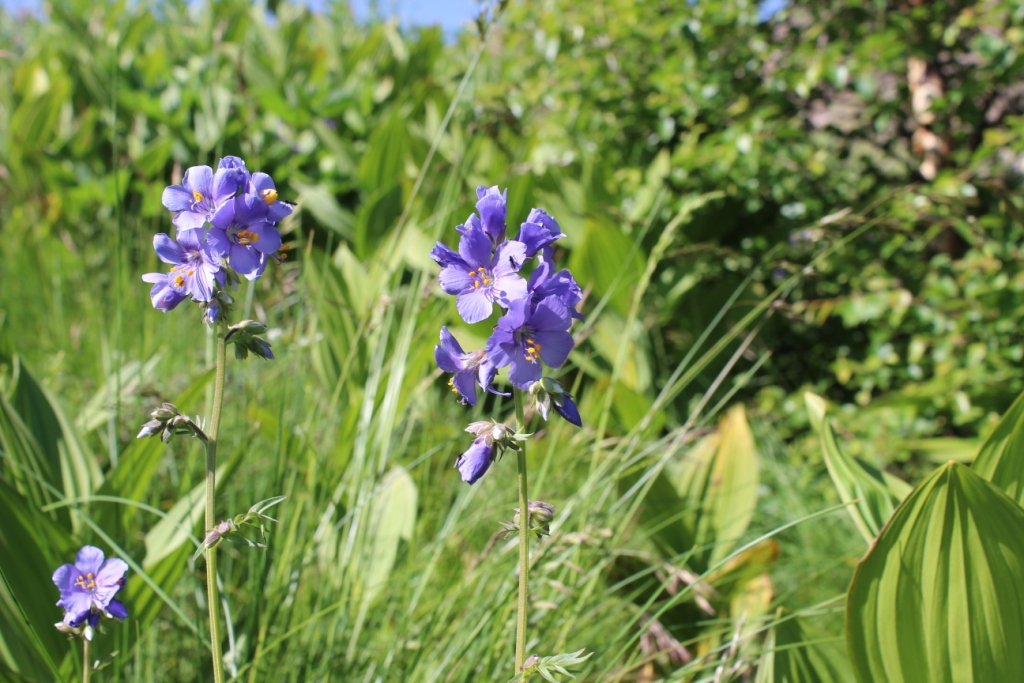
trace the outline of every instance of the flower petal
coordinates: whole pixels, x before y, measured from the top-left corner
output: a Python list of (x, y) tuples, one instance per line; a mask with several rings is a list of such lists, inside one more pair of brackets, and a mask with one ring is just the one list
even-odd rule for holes
[(565, 419), (578, 427), (582, 426), (581, 418), (575, 403), (569, 395), (565, 394), (562, 397), (562, 403), (561, 407), (556, 401), (553, 406), (555, 411)]
[(191, 194), (197, 191), (203, 196), (203, 199), (193, 201), (203, 201), (211, 198), (213, 191), (213, 170), (208, 166), (203, 165), (187, 168), (183, 178), (183, 187)]
[(179, 231), (203, 228), (207, 222), (206, 215), (189, 210), (178, 213), (172, 220), (172, 221)]
[(279, 230), (267, 222), (261, 222), (250, 226), (249, 230), (257, 235), (259, 239), (254, 241), (252, 245), (256, 250), (264, 254), (273, 253), (280, 249), (282, 242)]
[(201, 250), (203, 245), (204, 231), (196, 229), (179, 230), (177, 234), (177, 242), (181, 250), (186, 251), (194, 251)]
[(457, 459), (456, 466), (459, 470), (462, 480), (467, 483), (472, 484), (479, 480), (486, 472), (493, 461), (494, 453), (493, 446), (488, 446), (482, 439), (474, 441), (472, 446)]
[(53, 573), (52, 578), (55, 585), (59, 588), (61, 592), (71, 591), (74, 587), (74, 581), (78, 575), (77, 567), (71, 564), (65, 564), (60, 567)]
[(495, 277), (499, 277), (518, 272), (527, 258), (526, 253), (526, 245), (521, 242), (510, 240), (499, 245), (497, 250), (491, 263)]
[(102, 550), (94, 546), (86, 545), (81, 548), (76, 556), (75, 565), (81, 573), (85, 574), (90, 572), (96, 575), (104, 561), (104, 554)]
[(516, 353), (512, 355), (511, 364), (509, 375), (510, 382), (517, 388), (522, 389), (528, 389), (530, 385), (539, 380), (542, 374), (542, 367), (539, 361), (527, 361), (523, 355)]
[(493, 305), (487, 294), (487, 289), (467, 289), (458, 295), (456, 303), (458, 312), (465, 322), (472, 324), (485, 320), (493, 313)]
[(243, 190), (243, 183), (247, 182), (244, 172), (237, 168), (219, 168), (215, 174), (213, 180), (213, 194), (212, 199), (217, 205), (237, 195), (239, 191)]
[(542, 300), (537, 306), (529, 321), (529, 327), (538, 332), (543, 331), (563, 331), (568, 330), (571, 324), (571, 317), (566, 307), (554, 296), (549, 296)]
[(229, 252), (229, 259), (231, 267), (239, 273), (244, 276), (254, 272), (260, 265), (259, 259), (254, 251), (250, 247), (232, 243)]
[(107, 605), (106, 610), (111, 617), (119, 620), (123, 620), (129, 617), (128, 611), (122, 602), (116, 599), (111, 599)]
[(440, 337), (440, 344), (435, 346), (435, 350), (434, 354), (437, 365), (445, 372), (456, 373), (465, 369), (465, 364), (462, 359), (464, 353), (457, 341), (451, 334), (446, 327), (442, 327)]
[(162, 204), (169, 210), (173, 212), (178, 212), (190, 210), (194, 199), (192, 193), (187, 190), (181, 185), (171, 185), (164, 189), (162, 196)]
[(475, 373), (473, 370), (466, 370), (461, 372), (456, 373), (453, 379), (453, 387), (457, 390), (459, 394), (469, 405), (473, 406), (477, 403)]
[(473, 278), (469, 276), (469, 266), (459, 258), (457, 262), (453, 262), (443, 268), (439, 275), (439, 281), (443, 291), (448, 294), (455, 295), (473, 287)]
[(167, 235), (163, 233), (154, 234), (153, 242), (154, 248), (161, 261), (171, 264), (180, 264), (186, 260), (186, 254), (179, 244)]
[(492, 245), (486, 234), (481, 230), (469, 230), (462, 235), (459, 246), (459, 253), (466, 264), (474, 268), (490, 266), (491, 261), (491, 253)]
[(539, 351), (541, 358), (548, 367), (556, 368), (561, 366), (565, 361), (574, 344), (571, 334), (567, 331), (535, 331), (533, 338), (540, 346)]
[(206, 237), (208, 247), (211, 253), (220, 257), (226, 257), (228, 254), (233, 243), (229, 239), (225, 230), (216, 227), (209, 230)]
[(527, 281), (515, 273), (507, 273), (500, 275), (496, 275), (493, 283), (488, 288), (494, 300), (501, 305), (506, 308), (510, 307), (513, 302), (521, 300), (525, 301), (528, 297), (528, 290)]
[(477, 191), (479, 200), (476, 205), (481, 221), (484, 232), (493, 244), (498, 244), (504, 241), (506, 229), (505, 225), (507, 209), (506, 205), (507, 195), (507, 188), (504, 194), (500, 192), (498, 186), (487, 188), (480, 186)]

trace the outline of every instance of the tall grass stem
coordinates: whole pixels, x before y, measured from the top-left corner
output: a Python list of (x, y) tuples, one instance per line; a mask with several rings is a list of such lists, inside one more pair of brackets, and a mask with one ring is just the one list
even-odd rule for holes
[[(530, 520), (528, 493), (527, 462), (524, 442), (518, 442), (517, 459), (519, 502), (519, 575), (515, 655), (515, 673), (522, 671), (525, 660), (527, 612), (528, 607), (529, 542)], [(525, 433), (524, 404), (523, 392), (513, 388), (516, 416), (516, 433)]]
[[(216, 524), (214, 515), (216, 479), (216, 453), (224, 389), (226, 364), (226, 324), (221, 322), (216, 325), (217, 341), (216, 343), (214, 393), (211, 415), (210, 427), (207, 433), (205, 526), (207, 530), (214, 528)], [(219, 604), (217, 580), (216, 546), (206, 550), (207, 572), (207, 597), (210, 625), (211, 650), (215, 683), (223, 683), (223, 665), (218, 608)]]

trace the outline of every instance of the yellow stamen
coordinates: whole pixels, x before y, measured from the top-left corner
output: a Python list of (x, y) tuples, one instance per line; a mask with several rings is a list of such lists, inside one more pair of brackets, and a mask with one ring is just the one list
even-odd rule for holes
[(491, 280), (486, 278), (483, 279), (483, 284), (485, 285), (489, 285), (491, 282)]
[(194, 276), (195, 272), (192, 268), (188, 271), (188, 275), (189, 277)]
[(200, 202), (204, 201), (205, 198), (203, 194), (197, 190), (193, 190), (193, 195), (195, 202)]
[(261, 193), (261, 195), (266, 204), (271, 205), (277, 201), (278, 195), (277, 191), (273, 188), (264, 189)]
[(480, 282), (478, 281), (474, 281), (474, 287), (475, 289), (480, 287)]
[(452, 392), (457, 394), (459, 393), (458, 389), (454, 386), (454, 377), (453, 377), (448, 380), (448, 385), (452, 387)]
[(180, 275), (176, 275), (173, 280), (176, 287), (182, 287), (185, 283), (185, 282), (184, 278)]

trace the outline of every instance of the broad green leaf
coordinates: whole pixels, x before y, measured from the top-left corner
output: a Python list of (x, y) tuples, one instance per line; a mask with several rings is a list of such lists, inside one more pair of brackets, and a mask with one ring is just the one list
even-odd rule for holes
[[(41, 486), (40, 478), (62, 492), (69, 498), (77, 498), (89, 495), (102, 481), (103, 477), (95, 458), (85, 448), (71, 420), (51, 392), (39, 383), (16, 356), (13, 360), (13, 386), (8, 403), (4, 400), (0, 410), (4, 415), (0, 420), (1, 440), (5, 451), (10, 453), (15, 465), (27, 468), (30, 472), (15, 472), (13, 478), (21, 483), (22, 490), (31, 491)], [(35, 503), (54, 502), (49, 494), (40, 492), (32, 496)], [(36, 480), (30, 484), (24, 478), (34, 475)], [(72, 516), (72, 524), (78, 524)]]
[(1001, 488), (1020, 505), (1024, 505), (1024, 394), (1021, 394), (1003, 416), (996, 428), (982, 446), (973, 464), (973, 470), (980, 476)]
[(709, 508), (708, 524), (698, 542), (715, 543), (709, 563), (714, 564), (726, 557), (747, 529), (756, 508), (759, 477), (758, 455), (751, 431), (742, 405), (736, 405), (730, 409), (718, 424), (718, 448), (711, 472), (711, 477), (705, 499)]
[[(61, 618), (62, 612), (55, 604), (60, 594), (50, 578), (54, 570), (62, 564), (73, 560), (76, 549), (67, 531), (33, 508), (32, 504), (0, 478), (0, 566), (10, 586), (0, 580), (0, 666), (23, 675), (26, 680), (53, 680), (45, 658), (60, 662), (67, 650), (66, 638), (52, 627)], [(21, 609), (29, 620), (27, 625), (22, 618)]]
[(963, 683), (1019, 680), (1024, 664), (1024, 590), (1024, 510), (1000, 490), (963, 465), (951, 462), (937, 470), (903, 502), (860, 564), (848, 593), (847, 642), (859, 681), (866, 683)]
[(667, 556), (674, 556), (697, 548), (688, 561), (695, 570), (702, 571), (727, 556), (748, 527), (756, 505), (759, 476), (757, 451), (742, 406), (736, 405), (720, 420), (717, 433), (704, 438), (692, 447), (681, 460), (666, 467), (666, 471), (656, 477), (647, 494), (641, 520)]
[(889, 486), (884, 476), (880, 471), (845, 454), (839, 446), (832, 428), (827, 418), (825, 400), (807, 391), (804, 396), (812, 424), (820, 436), (823, 456), (831, 478), (844, 503), (853, 503), (848, 508), (855, 524), (867, 543), (871, 543), (902, 499), (892, 490), (900, 485)]
[(362, 579), (364, 587), (362, 604), (369, 605), (387, 583), (398, 556), (401, 542), (410, 543), (414, 534), (417, 512), (417, 490), (415, 482), (404, 468), (395, 465), (381, 482), (379, 491), (371, 503), (368, 519), (372, 527), (371, 554), (363, 568)]
[(841, 638), (833, 637), (811, 626), (803, 620), (793, 617), (789, 617), (778, 621), (772, 626), (765, 641), (764, 652), (759, 663), (755, 683), (852, 683), (855, 679)]

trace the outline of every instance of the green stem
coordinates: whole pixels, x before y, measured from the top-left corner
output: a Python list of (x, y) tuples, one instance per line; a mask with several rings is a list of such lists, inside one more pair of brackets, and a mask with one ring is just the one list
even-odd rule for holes
[(82, 638), (83, 646), (83, 663), (82, 661), (83, 668), (82, 679), (83, 683), (89, 683), (91, 673), (90, 656), (90, 649), (91, 643), (88, 639)]
[[(215, 528), (216, 453), (225, 379), (226, 359), (226, 323), (218, 323), (215, 329), (217, 340), (215, 360), (216, 368), (212, 412), (209, 430), (207, 431), (205, 524), (207, 530)], [(210, 627), (211, 648), (215, 683), (223, 683), (223, 661), (221, 651), (220, 623), (218, 614), (219, 602), (217, 583), (217, 569), (216, 546), (206, 550), (207, 593)]]
[[(530, 515), (528, 497), (527, 465), (524, 442), (518, 442), (517, 461), (519, 497), (519, 578), (515, 654), (515, 672), (518, 673), (523, 670), (525, 659), (528, 600), (529, 546)], [(526, 428), (524, 416), (524, 401), (523, 392), (513, 388), (516, 416), (516, 433), (524, 433)]]

